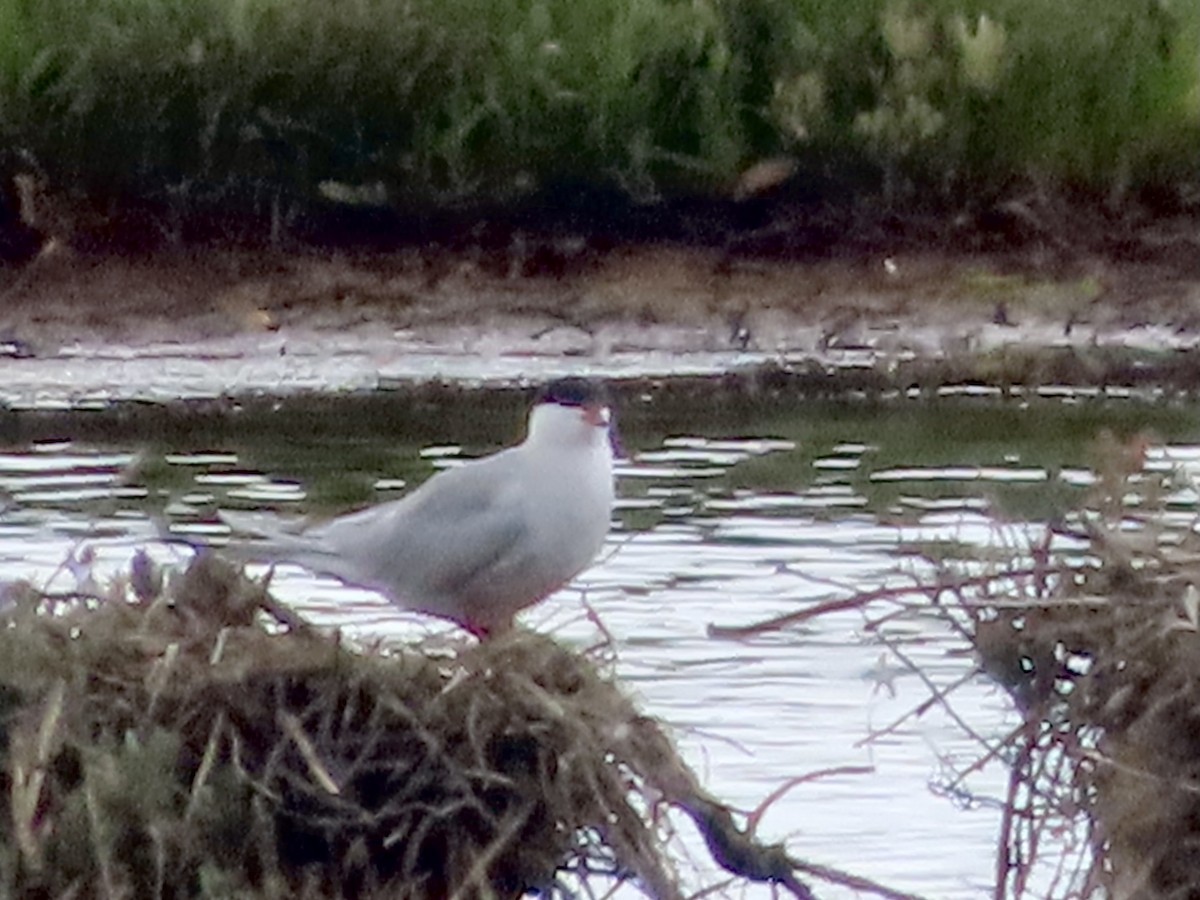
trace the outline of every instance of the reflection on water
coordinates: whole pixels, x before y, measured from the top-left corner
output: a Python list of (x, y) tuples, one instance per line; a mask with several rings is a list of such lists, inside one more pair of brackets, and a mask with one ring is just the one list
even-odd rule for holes
[[(1200, 467), (1200, 432), (1187, 409), (1120, 403), (1025, 405), (959, 398), (930, 404), (834, 405), (725, 411), (713, 416), (634, 407), (624, 419), (631, 459), (621, 464), (617, 521), (606, 556), (576, 584), (524, 618), (533, 627), (591, 644), (596, 631), (582, 613), (581, 593), (615, 638), (620, 675), (651, 711), (674, 725), (687, 756), (716, 794), (742, 809), (752, 809), (789, 778), (832, 770), (796, 786), (770, 807), (758, 829), (763, 839), (788, 841), (795, 855), (862, 873), (899, 888), (940, 898), (983, 897), (991, 882), (1003, 773), (995, 766), (974, 774), (948, 798), (954, 776), (981, 752), (937, 707), (872, 741), (865, 741), (927, 698), (927, 689), (898, 664), (886, 641), (896, 641), (938, 686), (966, 680), (955, 700), (985, 737), (998, 738), (1014, 723), (1004, 696), (972, 672), (970, 659), (946, 651), (955, 642), (936, 619), (905, 618), (877, 633), (857, 610), (825, 615), (796, 628), (739, 641), (709, 638), (707, 626), (748, 624), (859, 590), (905, 584), (931, 570), (925, 554), (937, 545), (967, 557), (996, 542), (1002, 518), (1005, 542), (1065, 506), (1092, 479), (1085, 445), (1101, 426), (1154, 429), (1159, 440), (1150, 457), (1152, 467)], [(420, 447), (392, 434), (342, 436), (314, 421), (310, 440), (247, 441), (233, 431), (201, 446), (101, 448), (68, 443), (14, 448), (0, 455), (0, 486), (7, 504), (0, 522), (0, 577), (38, 576), (66, 589), (87, 567), (62, 564), (81, 542), (96, 549), (101, 571), (126, 564), (134, 544), (152, 543), (161, 526), (197, 542), (223, 538), (216, 507), (265, 507), (291, 514), (395, 496), (430, 472), (511, 438), (511, 427), (486, 439), (453, 428)], [(285, 565), (272, 582), (280, 594), (326, 622), (371, 635), (402, 635), (424, 625), (373, 597)], [(1170, 501), (1181, 517), (1195, 513), (1196, 492), (1185, 485)], [(187, 548), (152, 544), (160, 560), (186, 559)]]

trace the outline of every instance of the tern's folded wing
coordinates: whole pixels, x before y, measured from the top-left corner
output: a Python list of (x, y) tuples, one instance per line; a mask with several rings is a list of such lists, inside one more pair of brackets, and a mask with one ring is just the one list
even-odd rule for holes
[(355, 580), (400, 595), (395, 598), (402, 603), (420, 603), (442, 596), (459, 596), (518, 551), (529, 530), (519, 498), (503, 467), (479, 463), (443, 472), (405, 498), (328, 522), (306, 534), (308, 539), (346, 560), (354, 560)]

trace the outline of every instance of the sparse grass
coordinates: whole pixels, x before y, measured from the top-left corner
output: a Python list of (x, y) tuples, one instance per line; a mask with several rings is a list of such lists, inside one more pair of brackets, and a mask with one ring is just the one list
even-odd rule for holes
[(841, 4), (802, 0), (629, 0), (578, 2), (563, 0), (359, 0), (331, 5), (300, 0), (0, 0), (0, 95), (5, 175), (32, 170), (59, 193), (102, 215), (118, 204), (152, 204), (167, 232), (214, 210), (255, 213), (281, 232), (326, 202), (370, 202), (407, 212), (515, 200), (568, 185), (642, 202), (673, 194), (725, 192), (754, 161), (785, 153), (799, 160), (799, 182), (830, 179), (851, 194), (881, 190), (889, 201), (995, 195), (1018, 185), (1083, 188), (1118, 201), (1136, 187), (1173, 189), (1198, 175), (1194, 147), (1200, 132), (1200, 8), (1193, 4), (1018, 0), (862, 0)]

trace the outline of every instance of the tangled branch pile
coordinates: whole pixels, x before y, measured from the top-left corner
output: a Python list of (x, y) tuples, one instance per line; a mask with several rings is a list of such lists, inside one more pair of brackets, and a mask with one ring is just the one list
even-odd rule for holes
[(1057, 859), (1059, 886), (1075, 895), (1153, 900), (1200, 896), (1200, 602), (1200, 541), (1194, 513), (1172, 507), (1171, 495), (1180, 490), (1195, 497), (1195, 488), (1175, 481), (1178, 472), (1144, 470), (1139, 454), (1105, 439), (1098, 482), (1083, 512), (1049, 534), (1045, 552), (1036, 552), (1034, 571), (1014, 589), (967, 599), (974, 625), (972, 638), (984, 668), (1006, 687), (1023, 716), (1023, 724), (1007, 741), (1011, 771), (997, 896), (1031, 894), (1030, 876), (1044, 846), (1063, 845), (1061, 835), (1074, 835), (1074, 872)]
[[(946, 762), (950, 773), (938, 786), (950, 796), (975, 800), (966, 785), (973, 774), (997, 762), (1008, 769), (992, 898), (1070, 897), (1151, 900), (1200, 897), (1200, 522), (1195, 511), (1198, 488), (1163, 455), (1149, 466), (1141, 436), (1126, 444), (1104, 434), (1095, 446), (1095, 481), (1076, 512), (1038, 536), (997, 526), (993, 547), (949, 548), (951, 558), (929, 556), (937, 575), (912, 576), (912, 583), (843, 596), (772, 620), (735, 628), (710, 628), (715, 636), (743, 636), (789, 628), (826, 613), (855, 609), (864, 613), (864, 632), (875, 635), (904, 667), (924, 684), (928, 694), (900, 718), (867, 738), (874, 741), (939, 707), (978, 748), (978, 756), (965, 766)], [(919, 640), (928, 640), (931, 614), (949, 627), (951, 652), (973, 655), (979, 669), (939, 683), (905, 652), (913, 621), (920, 621)], [(981, 670), (1008, 692), (1021, 720), (1008, 734), (995, 735), (994, 714), (980, 727), (978, 701), (960, 702), (959, 694)], [(888, 628), (898, 621), (908, 629), (891, 634)]]
[(809, 897), (780, 848), (761, 847), (737, 830), (729, 813), (703, 792), (661, 731), (583, 656), (530, 632), (455, 650), (406, 647), (387, 653), (356, 650), (310, 628), (273, 602), (263, 588), (214, 558), (201, 556), (164, 594), (133, 578), (137, 603), (126, 599), (128, 585), (116, 585), (109, 600), (54, 599), (30, 590), (9, 607), (0, 634), (0, 892), (5, 896), (60, 898), (320, 897), (501, 898), (539, 889), (551, 896), (559, 877), (631, 879), (650, 897), (680, 897), (657, 816), (662, 800), (681, 808), (700, 824), (721, 863), (737, 863), (748, 877), (783, 882), (798, 896)]

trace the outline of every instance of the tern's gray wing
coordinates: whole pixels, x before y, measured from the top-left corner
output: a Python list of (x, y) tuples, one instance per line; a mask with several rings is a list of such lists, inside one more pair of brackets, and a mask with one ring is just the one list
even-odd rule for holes
[(294, 560), (362, 585), (385, 591), (402, 605), (435, 606), (441, 598), (461, 597), (519, 546), (529, 530), (517, 492), (522, 479), (509, 477), (511, 468), (520, 464), (518, 458), (503, 454), (439, 473), (405, 498), (339, 518), (306, 531), (302, 540), (320, 555), (320, 559)]

